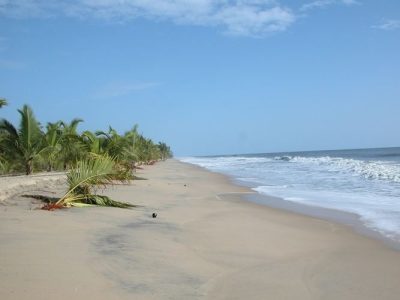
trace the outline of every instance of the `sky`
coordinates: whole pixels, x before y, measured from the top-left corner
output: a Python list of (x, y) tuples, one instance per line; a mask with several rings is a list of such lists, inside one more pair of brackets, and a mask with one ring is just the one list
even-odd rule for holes
[(288, 151), (361, 148), (400, 146), (400, 0), (117, 0), (0, 0), (0, 96), (8, 99), (9, 105), (0, 110), (0, 116), (18, 124), (17, 109), (29, 103), (42, 125), (62, 119), (68, 121), (76, 117), (84, 119), (79, 130), (107, 129), (109, 125), (121, 132), (128, 130), (135, 124), (139, 124), (139, 131), (156, 141), (163, 141), (170, 145), (176, 156), (258, 153)]

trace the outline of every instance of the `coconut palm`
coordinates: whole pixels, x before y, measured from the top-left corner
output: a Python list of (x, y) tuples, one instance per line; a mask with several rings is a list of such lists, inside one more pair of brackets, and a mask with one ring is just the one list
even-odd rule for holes
[(134, 144), (139, 163), (143, 163), (147, 161), (149, 156), (147, 152), (148, 149), (146, 140), (141, 134), (139, 135), (138, 135), (135, 141), (135, 144)]
[(18, 111), (21, 117), (20, 125), (18, 130), (9, 122), (3, 118), (0, 122), (0, 131), (3, 135), (2, 145), (5, 153), (5, 156), (14, 161), (21, 164), (24, 168), (27, 175), (31, 174), (33, 171), (33, 165), (34, 161), (39, 155), (42, 148), (42, 138), (43, 134), (41, 130), (39, 122), (36, 119), (31, 108), (27, 105), (24, 105), (22, 109)]
[[(98, 131), (94, 133), (89, 131), (78, 135), (78, 125), (84, 120), (74, 119), (69, 123), (61, 121), (47, 124), (45, 132), (43, 134), (40, 124), (36, 119), (31, 108), (25, 104), (22, 109), (18, 110), (21, 120), (18, 128), (5, 119), (0, 120), (0, 171), (8, 173), (23, 170), (28, 174), (32, 174), (33, 168), (50, 171), (62, 165), (65, 170), (80, 160), (90, 159), (97, 155), (107, 155), (113, 158), (116, 165), (114, 169), (116, 171), (115, 179), (132, 179), (132, 171), (137, 164), (149, 163), (172, 156), (170, 149), (165, 143), (156, 144), (151, 140), (139, 134), (137, 125), (123, 135), (121, 135), (111, 127), (106, 131)], [(7, 101), (0, 97), (0, 107), (7, 105)]]
[(116, 165), (115, 160), (107, 156), (96, 155), (91, 158), (77, 162), (76, 166), (71, 169), (67, 174), (68, 190), (64, 196), (55, 203), (56, 206), (82, 206), (91, 205), (110, 206), (124, 208), (134, 207), (134, 205), (113, 200), (106, 196), (98, 195), (95, 191), (96, 187), (112, 184), (116, 173)]
[(60, 142), (61, 144), (61, 148), (60, 157), (63, 163), (64, 170), (66, 170), (70, 164), (71, 164), (83, 157), (85, 152), (84, 145), (82, 144), (80, 136), (78, 135), (77, 128), (80, 123), (84, 121), (78, 118), (74, 118), (69, 124), (61, 121), (60, 125), (61, 127), (62, 137)]
[(61, 129), (61, 121), (54, 123), (48, 123), (46, 127), (46, 132), (43, 138), (43, 146), (42, 155), (46, 161), (47, 165), (47, 171), (52, 171), (56, 164), (60, 155), (61, 149), (62, 132)]
[(119, 133), (110, 126), (108, 132), (101, 131), (97, 131), (96, 134), (101, 140), (102, 147), (105, 153), (115, 159), (117, 166), (118, 172), (116, 175), (116, 179), (129, 180), (134, 179), (132, 172), (134, 168), (134, 164), (136, 157), (129, 140), (124, 136), (117, 134)]
[(158, 148), (151, 139), (146, 138), (142, 135), (139, 135), (139, 136), (136, 142), (136, 147), (138, 152), (139, 160), (142, 162), (147, 164), (152, 163), (160, 158), (160, 152)]
[(104, 140), (96, 136), (96, 134), (95, 134), (90, 131), (84, 131), (81, 135), (81, 139), (85, 147), (87, 152), (90, 153), (98, 154), (100, 155), (105, 153), (104, 146), (103, 147), (104, 141)]
[(172, 153), (170, 148), (167, 144), (163, 142), (159, 142), (157, 146), (158, 146), (160, 153), (161, 159), (164, 160), (168, 158), (172, 157)]
[(125, 161), (127, 154), (127, 145), (128, 147), (127, 141), (123, 136), (119, 135), (117, 131), (110, 126), (108, 132), (100, 131), (96, 131), (96, 136), (104, 138), (103, 148), (108, 155), (115, 158), (117, 161), (121, 162)]
[(129, 162), (130, 163), (131, 169), (135, 169), (135, 167), (136, 163), (140, 160), (139, 153), (137, 145), (137, 142), (140, 135), (138, 132), (138, 124), (134, 125), (132, 129), (126, 132), (125, 132), (124, 136), (123, 136), (126, 141), (127, 146), (126, 147), (126, 157)]

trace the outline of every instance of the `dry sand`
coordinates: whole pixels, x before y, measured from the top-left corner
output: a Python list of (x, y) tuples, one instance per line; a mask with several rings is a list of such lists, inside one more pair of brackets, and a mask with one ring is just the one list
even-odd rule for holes
[[(115, 186), (104, 192), (116, 199), (143, 205), (133, 210), (110, 208), (74, 208), (50, 212), (32, 209), (39, 205), (35, 200), (19, 197), (10, 198), (0, 206), (0, 299), (198, 299), (400, 299), (400, 252), (388, 248), (382, 243), (354, 233), (347, 227), (330, 222), (262, 206), (241, 200), (240, 195), (249, 191), (231, 184), (227, 178), (174, 160), (144, 168), (139, 174), (149, 180), (136, 181), (131, 185)], [(152, 211), (159, 213), (156, 219), (151, 218)], [(61, 194), (61, 186), (51, 191)]]
[(47, 189), (54, 187), (60, 184), (65, 181), (65, 172), (53, 172), (49, 173), (40, 173), (28, 176), (24, 175), (18, 176), (0, 176), (0, 203), (10, 197), (23, 193), (24, 191)]

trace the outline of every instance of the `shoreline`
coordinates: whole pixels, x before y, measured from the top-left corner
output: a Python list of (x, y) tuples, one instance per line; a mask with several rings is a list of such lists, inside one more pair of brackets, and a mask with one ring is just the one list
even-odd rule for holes
[(244, 194), (243, 197), (243, 201), (250, 201), (265, 206), (306, 216), (317, 218), (323, 220), (337, 223), (348, 227), (356, 233), (381, 242), (395, 250), (400, 251), (400, 234), (395, 235), (393, 238), (387, 236), (383, 233), (373, 228), (369, 227), (366, 223), (362, 221), (362, 216), (357, 214), (338, 209), (327, 208), (323, 207), (305, 204), (284, 199), (285, 198), (260, 193), (254, 190), (252, 186), (245, 182), (226, 174), (210, 170), (204, 167), (190, 163), (178, 160), (179, 162), (190, 165), (208, 172), (225, 176), (232, 184), (244, 187), (249, 189), (248, 195)]
[[(243, 199), (244, 195), (252, 192), (249, 188), (236, 185), (227, 176), (174, 160), (169, 160), (140, 170), (139, 175), (148, 179), (135, 181), (130, 185), (116, 185), (104, 191), (110, 197), (140, 205), (134, 209), (104, 208), (73, 208), (51, 212), (33, 209), (38, 202), (15, 196), (0, 208), (0, 299), (86, 299), (90, 297), (98, 299), (235, 299), (375, 299), (397, 299), (400, 292), (398, 281), (400, 274), (400, 253), (373, 239), (357, 234), (347, 226), (259, 204)], [(47, 190), (55, 195), (63, 194), (61, 186)], [(150, 217), (153, 212), (159, 213), (156, 219)]]
[(345, 226), (356, 234), (361, 235), (376, 240), (397, 251), (400, 251), (400, 241), (392, 239), (379, 232), (369, 227), (362, 221), (360, 216), (356, 214), (344, 211), (309, 205), (299, 203), (273, 196), (260, 194), (256, 192), (254, 194), (244, 195), (242, 200), (252, 202), (272, 208), (306, 216), (320, 219), (325, 221), (332, 222)]

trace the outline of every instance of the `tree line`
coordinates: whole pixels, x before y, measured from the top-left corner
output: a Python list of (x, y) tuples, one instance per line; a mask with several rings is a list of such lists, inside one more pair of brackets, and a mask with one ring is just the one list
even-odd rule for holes
[[(35, 116), (30, 106), (25, 105), (17, 111), (20, 115), (20, 121), (18, 127), (5, 119), (0, 119), (0, 174), (24, 173), (28, 175), (34, 172), (60, 170), (68, 171), (84, 161), (92, 161), (97, 158), (106, 157), (112, 160), (117, 170), (113, 176), (128, 179), (132, 177), (132, 172), (139, 164), (152, 164), (156, 161), (168, 159), (173, 155), (169, 146), (163, 142), (155, 143), (138, 132), (137, 124), (130, 130), (121, 134), (110, 126), (107, 131), (88, 131), (78, 132), (78, 126), (84, 120), (76, 118), (69, 122), (59, 121), (42, 126)], [(0, 108), (8, 104), (5, 99), (0, 99)]]

